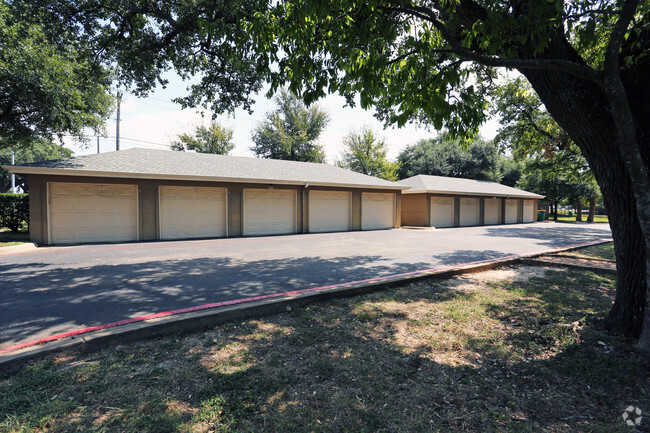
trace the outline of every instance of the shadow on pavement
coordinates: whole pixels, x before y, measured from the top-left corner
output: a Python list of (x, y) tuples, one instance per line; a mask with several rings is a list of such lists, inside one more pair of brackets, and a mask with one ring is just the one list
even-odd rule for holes
[(83, 327), (118, 321), (150, 313), (195, 306), (202, 304), (341, 283), (411, 271), (431, 267), (431, 263), (387, 263), (379, 256), (356, 256), (322, 259), (317, 257), (282, 260), (239, 261), (228, 258), (209, 258), (157, 261), (133, 264), (102, 265), (74, 268), (53, 267), (39, 262), (0, 265), (0, 272), (3, 276), (0, 305), (0, 347), (35, 338), (38, 333), (48, 330), (49, 335)]

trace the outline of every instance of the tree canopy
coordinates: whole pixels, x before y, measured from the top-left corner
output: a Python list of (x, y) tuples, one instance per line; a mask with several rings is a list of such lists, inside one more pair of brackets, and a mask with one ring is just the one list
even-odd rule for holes
[(367, 127), (363, 127), (360, 131), (352, 131), (345, 136), (343, 142), (345, 149), (342, 155), (342, 159), (336, 165), (357, 172), (393, 181), (398, 180), (397, 171), (399, 164), (391, 161), (387, 158), (387, 148), (385, 140), (377, 138), (371, 128)]
[(0, 147), (27, 147), (42, 140), (50, 140), (55, 136), (69, 135), (81, 141), (85, 128), (100, 129), (111, 110), (112, 100), (108, 92), (111, 81), (108, 70), (89, 58), (80, 43), (73, 43), (60, 35), (53, 41), (43, 25), (26, 21), (12, 13), (8, 5), (3, 1), (0, 5), (0, 80)]
[(234, 149), (235, 145), (233, 141), (233, 130), (223, 126), (217, 122), (212, 121), (209, 126), (205, 126), (201, 125), (196, 127), (193, 134), (179, 134), (178, 139), (171, 143), (171, 150), (182, 151), (194, 151), (200, 153), (208, 153), (225, 155)]
[(252, 137), (254, 145), (251, 149), (257, 157), (308, 162), (325, 162), (325, 155), (323, 147), (316, 142), (329, 120), (327, 113), (315, 104), (308, 108), (301, 100), (291, 93), (283, 90), (275, 98), (277, 108), (266, 114), (266, 120), (255, 128)]
[[(28, 147), (22, 147), (15, 149), (14, 155), (15, 165), (66, 158), (72, 156), (72, 151), (56, 144), (42, 140), (37, 140)], [(0, 167), (0, 193), (10, 192), (11, 186), (11, 175), (5, 170)], [(0, 166), (5, 165), (11, 165), (11, 151), (8, 147), (0, 150)], [(16, 175), (16, 186), (27, 192), (28, 186), (24, 178)]]
[(512, 153), (517, 160), (527, 160), (524, 169), (524, 175), (520, 187), (543, 195), (556, 206), (555, 220), (557, 217), (557, 204), (565, 199), (570, 199), (575, 204), (580, 204), (584, 200), (595, 200), (600, 194), (593, 174), (580, 149), (568, 135), (547, 112), (538, 97), (524, 78), (520, 77), (498, 87), (495, 92), (491, 111), (493, 115), (498, 115), (501, 121), (501, 125), (495, 138), (495, 142)]
[(478, 138), (466, 144), (461, 144), (459, 139), (454, 139), (448, 134), (442, 134), (434, 139), (422, 140), (414, 145), (407, 146), (399, 155), (398, 159), (400, 166), (398, 172), (400, 179), (422, 174), (475, 179), (499, 182), (502, 176), (498, 164), (499, 156), (496, 146), (491, 142)]

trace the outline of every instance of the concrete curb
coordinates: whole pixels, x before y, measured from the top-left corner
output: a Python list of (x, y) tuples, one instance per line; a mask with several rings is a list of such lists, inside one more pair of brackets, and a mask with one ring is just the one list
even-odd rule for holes
[(71, 349), (75, 349), (82, 353), (95, 351), (111, 343), (124, 343), (178, 333), (189, 333), (205, 329), (228, 322), (276, 314), (316, 301), (353, 296), (385, 288), (392, 287), (427, 278), (446, 278), (457, 275), (484, 271), (517, 263), (553, 252), (567, 251), (610, 242), (612, 240), (600, 240), (585, 245), (573, 246), (514, 256), (440, 270), (417, 273), (370, 282), (354, 283), (331, 288), (300, 293), (293, 295), (249, 302), (232, 306), (204, 310), (147, 320), (70, 337), (31, 347), (0, 356), (0, 377), (6, 377), (18, 371), (22, 365), (33, 359), (49, 354), (58, 353)]
[(4, 247), (0, 248), (0, 256), (22, 253), (30, 252), (37, 249), (39, 247), (35, 243), (27, 242), (22, 244), (13, 246)]

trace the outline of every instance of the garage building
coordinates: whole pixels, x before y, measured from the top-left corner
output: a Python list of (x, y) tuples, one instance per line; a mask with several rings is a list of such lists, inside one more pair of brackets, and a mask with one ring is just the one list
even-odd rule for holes
[(409, 187), (326, 164), (311, 163), (148, 149), (129, 149), (119, 151), (5, 168), (12, 173), (26, 177), (30, 190), (30, 239), (40, 245), (185, 239), (363, 230), (388, 229), (400, 226), (401, 191)]
[(434, 227), (438, 228), (508, 224), (532, 222), (536, 220), (537, 201), (544, 196), (492, 182), (458, 178), (424, 175), (418, 175), (396, 183), (411, 188), (402, 192), (401, 203), (401, 222), (403, 226)]

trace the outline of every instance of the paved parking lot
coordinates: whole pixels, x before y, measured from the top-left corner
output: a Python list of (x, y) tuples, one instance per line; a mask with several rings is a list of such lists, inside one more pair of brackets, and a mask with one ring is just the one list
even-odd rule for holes
[(0, 348), (80, 328), (127, 319), (152, 313), (265, 294), (278, 293), (444, 266), (456, 265), (520, 254), (535, 253), (611, 237), (608, 224), (532, 223), (528, 224), (431, 230), (396, 230), (170, 242), (160, 242), (39, 248), (35, 252), (0, 255)]

